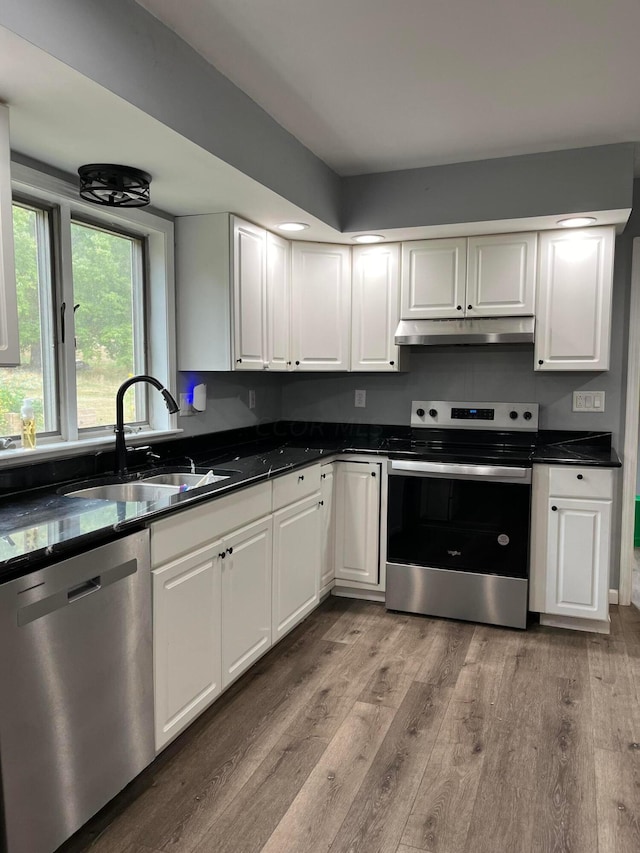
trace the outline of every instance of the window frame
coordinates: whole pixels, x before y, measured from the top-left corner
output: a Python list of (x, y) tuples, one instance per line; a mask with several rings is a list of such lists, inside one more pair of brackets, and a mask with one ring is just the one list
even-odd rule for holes
[[(78, 429), (75, 387), (75, 348), (61, 343), (61, 323), (58, 308), (64, 302), (73, 306), (73, 289), (71, 243), (71, 224), (73, 220), (140, 239), (143, 247), (145, 347), (148, 371), (171, 390), (176, 387), (177, 374), (176, 363), (174, 242), (174, 221), (172, 217), (141, 209), (100, 208), (79, 198), (77, 186), (64, 179), (12, 160), (12, 197), (19, 203), (47, 208), (50, 212), (54, 320), (58, 383), (58, 434), (42, 434), (36, 450), (17, 450), (0, 456), (0, 466), (16, 460), (17, 456), (64, 455), (85, 452), (88, 448), (112, 445), (115, 440), (111, 426)], [(160, 395), (150, 393), (147, 397), (147, 423), (134, 425), (133, 431), (141, 436), (128, 439), (133, 443), (179, 432), (176, 415), (169, 414)], [(65, 319), (66, 341), (72, 341), (76, 335), (73, 311), (67, 311)]]

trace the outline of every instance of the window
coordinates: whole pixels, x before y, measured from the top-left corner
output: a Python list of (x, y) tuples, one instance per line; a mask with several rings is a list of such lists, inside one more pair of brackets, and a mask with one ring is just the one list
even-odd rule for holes
[[(39, 447), (92, 438), (107, 443), (113, 440), (116, 392), (121, 383), (134, 374), (151, 373), (171, 388), (174, 363), (173, 317), (172, 222), (144, 211), (98, 209), (79, 200), (76, 187), (18, 164), (12, 164), (14, 196), (13, 213), (21, 365), (13, 368), (0, 368), (0, 436), (19, 436), (20, 412), (24, 399), (33, 400)], [(125, 395), (125, 420), (135, 431), (171, 429), (174, 425), (162, 402), (149, 397), (147, 384), (135, 384)]]
[(13, 209), (16, 279), (21, 351), (21, 365), (16, 368), (0, 368), (0, 434), (18, 436), (20, 429), (20, 411), (25, 398), (33, 400), (37, 432), (47, 434), (59, 432), (55, 354), (53, 301), (50, 250), (50, 218), (47, 210), (24, 204), (14, 204)]
[[(127, 235), (114, 233), (87, 223), (72, 221), (71, 228), (73, 286), (73, 302), (76, 344), (75, 359), (77, 399), (77, 423), (79, 430), (115, 424), (115, 395), (120, 384), (132, 375), (146, 372), (144, 328), (143, 269), (143, 244), (140, 239)], [(132, 386), (125, 399), (125, 420), (129, 423), (146, 423), (146, 385)]]

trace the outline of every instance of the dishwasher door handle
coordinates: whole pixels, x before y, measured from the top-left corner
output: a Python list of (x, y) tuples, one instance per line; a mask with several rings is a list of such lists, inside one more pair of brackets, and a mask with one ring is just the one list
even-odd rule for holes
[(86, 596), (101, 589), (101, 585), (100, 576), (98, 576), (87, 580), (67, 590), (67, 601), (70, 603)]
[(135, 558), (115, 566), (103, 569), (100, 574), (92, 578), (83, 580), (76, 584), (57, 591), (34, 602), (18, 608), (17, 617), (18, 626), (23, 626), (65, 607), (122, 580), (135, 573), (139, 567)]

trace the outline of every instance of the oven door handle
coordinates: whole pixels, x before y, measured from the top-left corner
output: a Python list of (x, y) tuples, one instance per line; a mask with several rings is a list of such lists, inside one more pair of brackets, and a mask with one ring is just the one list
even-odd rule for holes
[(457, 478), (477, 477), (508, 480), (519, 479), (525, 482), (529, 482), (531, 477), (531, 469), (526, 467), (483, 465), (473, 464), (447, 463), (407, 460), (392, 460), (389, 464), (389, 475), (402, 474), (412, 476), (420, 476), (432, 474)]

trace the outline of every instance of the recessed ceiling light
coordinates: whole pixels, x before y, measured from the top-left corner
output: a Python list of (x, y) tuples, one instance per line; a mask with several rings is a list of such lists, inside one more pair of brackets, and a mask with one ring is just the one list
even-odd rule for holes
[(277, 226), (281, 230), (290, 232), (294, 232), (306, 230), (310, 227), (307, 223), (297, 222), (284, 222)]
[(358, 243), (368, 244), (381, 242), (385, 239), (382, 235), (368, 234), (364, 234), (353, 237), (353, 240)]
[(557, 224), (563, 227), (572, 228), (585, 227), (593, 224), (597, 221), (595, 217), (570, 217), (559, 220)]

